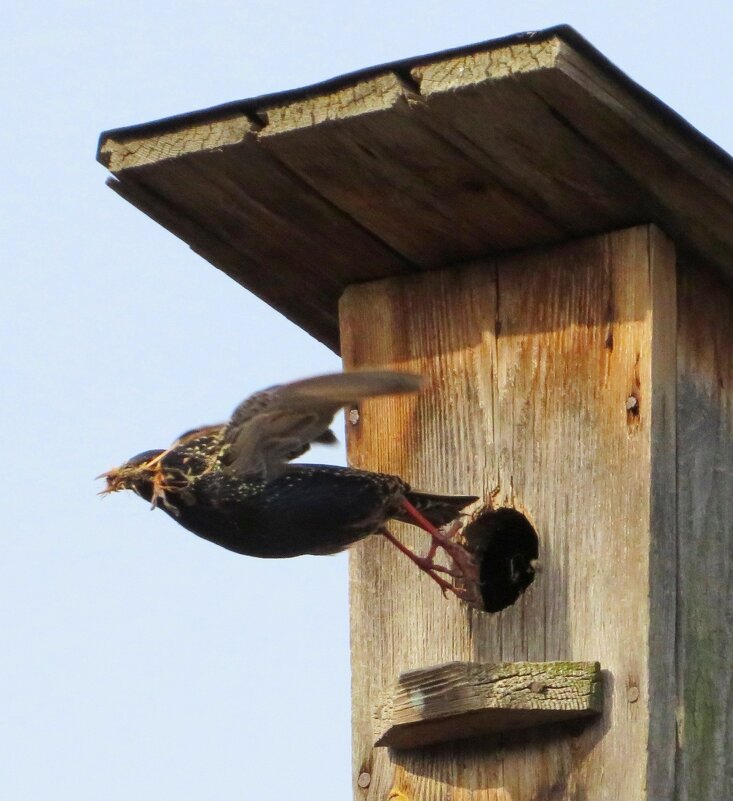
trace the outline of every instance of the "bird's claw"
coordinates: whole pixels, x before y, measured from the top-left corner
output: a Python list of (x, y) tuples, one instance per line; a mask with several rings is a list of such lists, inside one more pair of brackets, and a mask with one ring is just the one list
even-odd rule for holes
[[(431, 535), (432, 541), (427, 553), (421, 557), (405, 546), (385, 528), (381, 531), (390, 541), (438, 584), (444, 596), (449, 592), (467, 603), (480, 606), (479, 575), (478, 567), (472, 555), (455, 539), (462, 527), (459, 520), (454, 521), (447, 530), (441, 530), (432, 525), (410, 504), (408, 511), (414, 510), (421, 525)], [(451, 566), (446, 567), (435, 562), (438, 548), (442, 548), (449, 558)], [(446, 575), (459, 581), (458, 587), (446, 579)]]
[(478, 567), (472, 555), (462, 544), (455, 540), (462, 528), (461, 520), (456, 520), (445, 530), (437, 530), (437, 534), (431, 532), (432, 542), (428, 554), (432, 559), (440, 546), (450, 558), (454, 566), (452, 570), (448, 571), (453, 577), (462, 579), (467, 582), (479, 583), (479, 574)]

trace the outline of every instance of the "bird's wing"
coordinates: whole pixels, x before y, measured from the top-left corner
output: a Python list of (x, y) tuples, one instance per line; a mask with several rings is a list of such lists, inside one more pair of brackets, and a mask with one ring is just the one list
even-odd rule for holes
[(342, 407), (372, 396), (417, 392), (424, 380), (418, 375), (388, 371), (364, 371), (326, 375), (272, 387), (254, 394), (241, 403), (234, 412), (224, 434), (224, 442), (229, 445), (223, 460), (223, 469), (241, 475), (252, 475), (267, 479), (273, 478), (280, 474), (289, 461), (307, 451), (312, 442), (334, 442), (335, 438), (329, 427), (336, 412)]
[(215, 424), (203, 425), (188, 431), (178, 437), (172, 445), (168, 448), (166, 452), (176, 449), (202, 437), (209, 436), (214, 436), (225, 431), (228, 424), (223, 423)]

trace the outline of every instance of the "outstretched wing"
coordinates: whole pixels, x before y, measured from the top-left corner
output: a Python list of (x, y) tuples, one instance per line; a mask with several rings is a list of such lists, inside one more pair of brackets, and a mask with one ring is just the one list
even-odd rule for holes
[(280, 474), (289, 461), (307, 451), (313, 442), (333, 442), (335, 438), (329, 427), (336, 412), (342, 407), (372, 396), (417, 392), (424, 380), (418, 375), (388, 371), (364, 371), (326, 375), (272, 387), (254, 394), (241, 403), (234, 412), (224, 434), (224, 440), (229, 446), (223, 461), (223, 469), (242, 475), (255, 475), (269, 480)]

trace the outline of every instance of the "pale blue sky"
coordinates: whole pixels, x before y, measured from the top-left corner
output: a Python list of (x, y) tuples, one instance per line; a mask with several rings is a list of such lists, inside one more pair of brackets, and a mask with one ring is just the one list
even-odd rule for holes
[(187, 249), (183, 244), (104, 187), (105, 170), (93, 160), (99, 131), (312, 82), (373, 64), (563, 22), (572, 24), (617, 64), (730, 152), (733, 147), (732, 5), (727, 2), (446, 2), (285, 1), (131, 2), (24, 3), (5, 11), (0, 36), (3, 123), (0, 241), (3, 280), (0, 355), (2, 362), (2, 556), (0, 566), (0, 797), (20, 801), (193, 801), (266, 798), (343, 801), (351, 795), (346, 556), (267, 562), (234, 555), (193, 537), (131, 495), (97, 499), (93, 476), (140, 450), (164, 446), (189, 426), (223, 419), (243, 396), (271, 383), (339, 368), (336, 357)]

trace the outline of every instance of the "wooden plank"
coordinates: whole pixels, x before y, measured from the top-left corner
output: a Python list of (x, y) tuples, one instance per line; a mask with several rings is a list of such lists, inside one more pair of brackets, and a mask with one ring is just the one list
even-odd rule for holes
[[(500, 49), (461, 56), (412, 68), (410, 75), (417, 85), (424, 102), (412, 106), (420, 120), (462, 151), (473, 161), (497, 176), (560, 228), (576, 236), (602, 232), (648, 220), (651, 212), (643, 188), (589, 142), (565, 124), (539, 95), (526, 86), (526, 81), (512, 80), (518, 66), (510, 53)], [(535, 70), (552, 68), (559, 44), (557, 40), (531, 48)]]
[[(674, 609), (657, 609), (658, 585), (676, 586), (675, 566), (666, 559), (652, 565), (651, 557), (675, 542), (675, 526), (662, 530), (652, 497), (652, 478), (674, 459), (674, 439), (666, 438), (668, 420), (660, 418), (660, 403), (674, 409), (675, 372), (668, 359), (652, 362), (660, 341), (674, 340), (674, 320), (662, 312), (675, 306), (673, 250), (655, 228), (640, 227), (536, 252), (513, 254), (457, 269), (386, 280), (348, 289), (341, 303), (342, 347), (346, 366), (396, 366), (428, 375), (430, 387), (419, 396), (364, 404), (359, 425), (349, 428), (349, 453), (354, 465), (398, 473), (416, 486), (488, 496), (498, 484), (497, 504), (513, 506), (526, 515), (538, 532), (543, 571), (517, 603), (497, 615), (485, 615), (443, 598), (387, 542), (374, 537), (356, 546), (350, 556), (355, 791), (359, 799), (384, 799), (394, 790), (415, 799), (579, 798), (589, 801), (671, 797), (670, 776), (656, 767), (674, 748), (674, 726), (656, 730), (657, 742), (648, 744), (649, 728), (657, 726), (651, 702), (674, 708), (674, 676), (660, 684), (650, 657), (660, 658), (665, 672), (672, 660), (660, 634), (674, 618)], [(524, 732), (427, 751), (394, 752), (373, 748), (372, 711), (397, 674), (420, 666), (458, 660), (487, 662), (568, 660), (601, 662), (609, 673), (603, 717), (569, 739)], [(419, 535), (399, 525), (399, 537), (420, 548)], [(367, 793), (356, 781), (365, 772), (371, 774)], [(636, 412), (627, 412), (629, 397), (637, 398)]]
[(733, 171), (721, 168), (721, 162), (710, 158), (694, 143), (682, 137), (626, 91), (568, 45), (562, 44), (559, 50), (556, 69), (527, 75), (527, 86), (539, 93), (553, 111), (569, 128), (588, 140), (603, 158), (609, 159), (634, 180), (647, 198), (652, 212), (648, 219), (660, 225), (681, 246), (702, 253), (732, 279), (733, 228), (730, 223), (733, 212)]
[[(119, 179), (134, 181), (166, 204), (169, 226), (198, 241), (203, 229), (227, 251), (242, 252), (242, 269), (226, 258), (216, 264), (320, 339), (336, 344), (334, 295), (350, 284), (463, 262), (509, 250), (537, 246), (638, 223), (655, 222), (679, 244), (733, 280), (733, 160), (621, 73), (570, 28), (562, 27), (394, 63), (315, 86), (103, 134), (98, 156)], [(170, 226), (170, 214), (180, 214), (182, 222)]]
[(384, 270), (404, 272), (409, 266), (381, 243), (325, 202), (257, 146), (233, 146), (219, 151), (194, 154), (158, 163), (154, 169), (147, 167), (121, 172), (118, 176), (138, 181), (192, 218), (246, 253), (266, 269), (285, 262), (291, 265), (291, 273), (278, 272), (277, 280), (284, 286), (290, 277), (306, 272), (321, 279), (310, 288), (316, 293), (332, 279), (342, 290), (344, 276), (351, 280), (369, 280), (382, 275)]
[(651, 375), (647, 377), (646, 390), (641, 386), (629, 396), (636, 403), (626, 415), (630, 424), (637, 421), (646, 408), (651, 414), (652, 426), (650, 440), (650, 546), (648, 562), (649, 610), (648, 652), (649, 656), (648, 691), (649, 732), (648, 745), (650, 756), (647, 767), (646, 786), (649, 799), (671, 799), (674, 793), (677, 743), (674, 699), (678, 697), (674, 645), (676, 637), (678, 586), (677, 523), (677, 314), (679, 301), (677, 289), (678, 262), (676, 250), (670, 239), (651, 226), (648, 246), (649, 272), (649, 290), (655, 301), (648, 313), (654, 333), (650, 350)]
[[(165, 135), (184, 152), (174, 157), (173, 146), (139, 139), (133, 142), (106, 140), (105, 153), (117, 168), (115, 190), (189, 244), (193, 249), (333, 349), (338, 350), (337, 303), (342, 290), (353, 281), (370, 280), (387, 272), (406, 272), (410, 267), (388, 248), (320, 198), (249, 139), (216, 148), (197, 148), (182, 135)], [(225, 138), (221, 131), (211, 137), (217, 144)], [(151, 165), (152, 152), (158, 152), (160, 159)]]
[(687, 801), (733, 798), (733, 750), (730, 745), (733, 728), (733, 493), (731, 487), (733, 460), (733, 296), (717, 277), (693, 261), (684, 265), (679, 282), (678, 401), (678, 460), (679, 600), (677, 637), (679, 746), (676, 800)]
[(113, 173), (118, 173), (124, 170), (158, 163), (191, 154), (217, 150), (253, 139), (256, 131), (260, 126), (254, 123), (242, 112), (229, 115), (225, 115), (213, 122), (203, 122), (183, 123), (152, 136), (144, 133), (136, 136), (124, 137), (117, 137), (111, 134), (101, 136), (98, 154), (98, 158)]
[[(395, 74), (388, 73), (358, 85), (282, 106), (258, 108), (258, 112), (267, 122), (259, 136), (262, 145), (322, 196), (415, 265), (429, 267), (480, 256), (487, 252), (541, 243), (562, 237), (563, 231), (550, 218), (529, 205), (505, 179), (500, 170), (490, 170), (423, 125), (411, 108), (422, 103), (421, 98)], [(359, 90), (359, 100), (354, 108), (354, 91)]]
[[(308, 293), (304, 282), (291, 281), (285, 288), (285, 292), (268, 280), (270, 272), (263, 270), (225, 238), (218, 237), (207, 225), (191, 219), (183, 214), (180, 209), (127, 173), (119, 180), (110, 178), (108, 185), (118, 194), (188, 244), (192, 250), (236, 280), (244, 284), (262, 299), (272, 303), (276, 299), (292, 321), (306, 329), (317, 339), (333, 350), (338, 351), (338, 339), (334, 330), (339, 291), (335, 289), (329, 303), (324, 301), (323, 296)], [(299, 290), (302, 294), (300, 304), (282, 302), (284, 294), (286, 298)]]
[(455, 662), (402, 673), (396, 685), (376, 708), (374, 714), (374, 746), (412, 748), (562, 721), (573, 720), (600, 713), (603, 707), (600, 667), (598, 663), (530, 662), (487, 664), (464, 662)]

